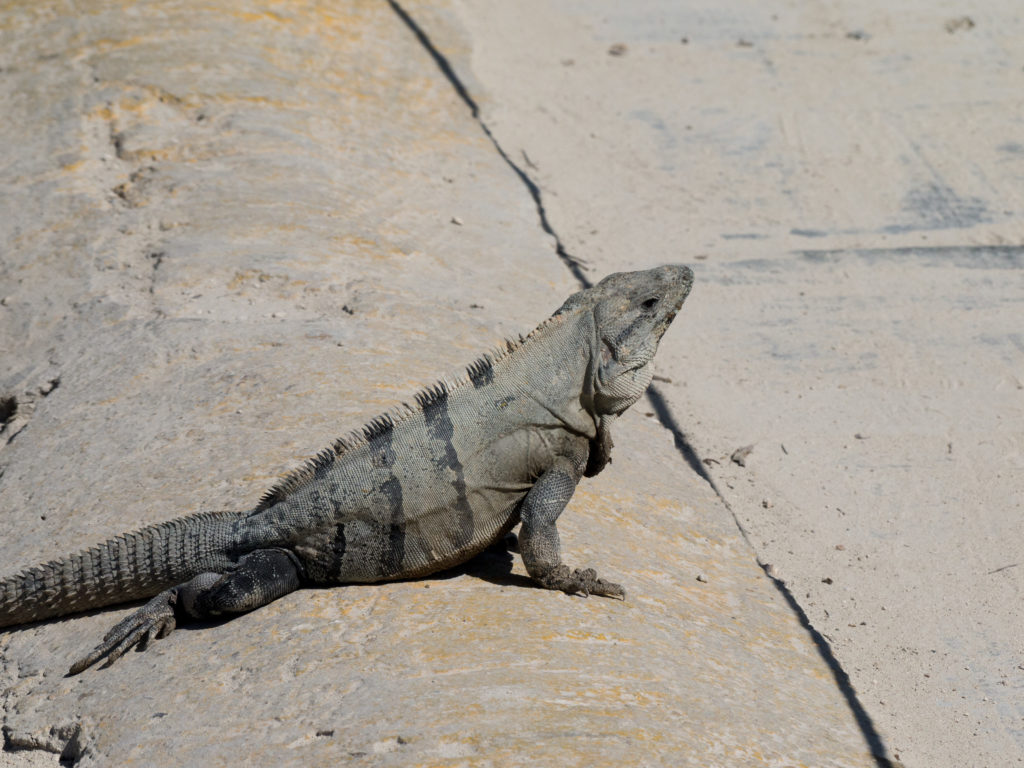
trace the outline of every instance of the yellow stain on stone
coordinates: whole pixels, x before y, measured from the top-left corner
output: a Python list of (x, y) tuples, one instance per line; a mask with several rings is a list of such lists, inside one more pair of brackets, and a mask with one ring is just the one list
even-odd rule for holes
[(89, 52), (108, 53), (138, 46), (148, 46), (160, 41), (164, 37), (155, 35), (146, 35), (144, 36), (134, 36), (122, 38), (103, 38), (89, 41), (87, 48), (81, 52)]
[(307, 0), (294, 0), (290, 2), (269, 2), (264, 10), (257, 12), (228, 5), (221, 11), (247, 24), (266, 26), (288, 25), (290, 34), (324, 37), (340, 37), (353, 42), (359, 40), (370, 25), (368, 15), (382, 12), (381, 4), (357, 0), (343, 4), (330, 4), (314, 2)]
[(236, 10), (233, 15), (248, 23), (270, 22), (276, 24), (289, 23), (294, 20), (287, 17), (269, 10), (265, 10), (262, 12)]
[(337, 249), (350, 256), (365, 257), (377, 260), (381, 260), (403, 255), (402, 251), (396, 247), (383, 245), (379, 238), (371, 238), (355, 235), (337, 235), (330, 238), (331, 242)]

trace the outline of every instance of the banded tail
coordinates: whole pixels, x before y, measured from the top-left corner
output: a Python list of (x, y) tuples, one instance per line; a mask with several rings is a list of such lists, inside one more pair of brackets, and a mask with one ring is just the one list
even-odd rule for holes
[(151, 525), (131, 533), (123, 534), (98, 545), (69, 556), (24, 569), (19, 573), (0, 580), (0, 628), (44, 619), (149, 597), (206, 571), (222, 571), (233, 563), (231, 550), (233, 525), (242, 515), (235, 512), (208, 512)]

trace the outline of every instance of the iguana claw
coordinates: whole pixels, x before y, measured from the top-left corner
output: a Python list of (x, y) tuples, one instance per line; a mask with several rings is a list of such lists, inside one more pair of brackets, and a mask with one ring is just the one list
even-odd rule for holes
[(560, 590), (570, 594), (595, 595), (613, 597), (625, 600), (625, 589), (619, 584), (607, 582), (599, 578), (593, 569), (571, 569), (564, 564), (556, 567), (539, 579), (540, 583), (546, 588)]
[(177, 627), (174, 606), (176, 599), (176, 590), (172, 589), (161, 593), (117, 624), (105, 635), (102, 642), (90, 653), (73, 664), (68, 672), (68, 676), (78, 674), (105, 657), (104, 667), (110, 666), (134, 645), (141, 651), (146, 649), (152, 640), (165, 637)]

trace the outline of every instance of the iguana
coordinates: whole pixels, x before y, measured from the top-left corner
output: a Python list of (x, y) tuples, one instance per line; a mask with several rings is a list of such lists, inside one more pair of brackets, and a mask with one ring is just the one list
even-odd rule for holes
[(151, 600), (113, 627), (94, 650), (73, 664), (68, 674), (77, 674), (103, 658), (107, 667), (134, 646), (144, 650), (153, 639), (165, 637), (181, 622), (251, 611), (305, 585), (363, 583), (419, 577), (460, 564), (506, 536), (520, 522), (519, 551), (532, 580), (547, 589), (624, 598), (622, 586), (600, 579), (592, 569), (571, 569), (562, 563), (556, 522), (582, 477), (597, 475), (610, 460), (612, 421), (642, 396), (653, 376), (652, 361), (660, 341), (691, 289), (694, 274), (685, 265), (609, 275), (595, 286), (576, 293), (534, 331), (469, 364), (464, 376), (421, 390), (410, 404), (383, 414), (332, 445), (269, 490), (249, 512), (204, 512), (143, 528), (70, 556), (26, 569), (0, 581), (0, 628), (153, 596)]

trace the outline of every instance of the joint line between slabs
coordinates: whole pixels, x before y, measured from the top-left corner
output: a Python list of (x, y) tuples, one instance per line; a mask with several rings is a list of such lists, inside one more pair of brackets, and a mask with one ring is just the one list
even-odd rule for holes
[(556, 254), (570, 271), (583, 289), (592, 287), (593, 283), (584, 273), (584, 262), (567, 251), (561, 239), (549, 221), (540, 188), (519, 165), (512, 160), (480, 115), (479, 107), (447, 59), (436, 47), (424, 31), (396, 0), (386, 0), (393, 11), (412, 33), (420, 44), (432, 58), (442, 74), (452, 86), (456, 93), (469, 109), (473, 118), (490, 141), (499, 155), (515, 174), (526, 188), (534, 203), (542, 230), (554, 239)]
[[(859, 727), (878, 768), (897, 768), (887, 756), (888, 752), (870, 717), (860, 702), (847, 674), (835, 656), (827, 640), (810, 622), (807, 615), (784, 582), (768, 572), (768, 567), (760, 558), (740, 520), (699, 458), (694, 448), (676, 422), (660, 390), (651, 384), (646, 394), (662, 426), (672, 434), (678, 452), (690, 468), (707, 482), (728, 510), (744, 540), (755, 554), (756, 561), (785, 600), (811, 638), (823, 660), (829, 668)], [(540, 188), (518, 164), (514, 163), (481, 117), (479, 108), (448, 60), (436, 47), (424, 31), (396, 0), (385, 0), (393, 11), (411, 32), (433, 60), (470, 112), (499, 155), (525, 186), (535, 205), (542, 230), (554, 239), (556, 253), (584, 290), (594, 284), (584, 273), (583, 261), (569, 253), (548, 220)]]
[(870, 716), (860, 701), (847, 673), (835, 655), (828, 640), (814, 627), (806, 613), (784, 581), (771, 573), (770, 566), (763, 561), (755, 548), (747, 531), (734, 510), (699, 457), (692, 444), (679, 426), (660, 390), (652, 384), (648, 389), (647, 396), (661, 425), (672, 434), (677, 451), (692, 470), (707, 482), (729, 512), (743, 539), (754, 554), (756, 562), (796, 616), (801, 625), (810, 637), (822, 659), (828, 667), (856, 722), (878, 768), (897, 768), (897, 764), (888, 757), (888, 751)]

